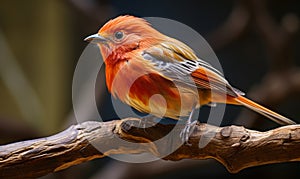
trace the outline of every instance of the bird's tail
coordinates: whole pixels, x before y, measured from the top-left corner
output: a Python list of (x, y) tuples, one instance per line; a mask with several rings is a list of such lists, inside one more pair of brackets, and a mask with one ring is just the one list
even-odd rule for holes
[(277, 123), (283, 125), (291, 125), (296, 124), (295, 122), (281, 115), (266, 108), (242, 96), (237, 96), (239, 97), (234, 98), (236, 102), (258, 113), (263, 115)]

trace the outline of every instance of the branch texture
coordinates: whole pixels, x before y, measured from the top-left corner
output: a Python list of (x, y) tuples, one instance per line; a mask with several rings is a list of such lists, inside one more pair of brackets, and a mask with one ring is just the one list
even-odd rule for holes
[[(165, 160), (170, 160), (175, 161), (183, 159), (201, 159), (214, 158), (220, 162), (227, 168), (229, 172), (235, 173), (245, 168), (266, 164), (296, 161), (300, 161), (300, 125), (294, 125), (282, 127), (265, 132), (260, 132), (237, 126), (218, 127), (205, 124), (198, 124), (189, 139), (189, 144), (182, 145), (173, 152), (166, 156), (161, 156), (166, 148), (171, 147), (180, 140), (179, 135), (182, 126), (177, 128), (173, 125), (156, 124), (155, 126), (143, 129), (135, 127), (140, 124), (140, 119), (128, 118), (129, 119), (118, 120), (107, 122), (88, 121), (81, 124), (74, 125), (62, 132), (49, 137), (20, 142), (0, 146), (0, 178), (18, 178), (37, 177), (45, 175), (49, 173), (59, 171), (78, 164), (98, 158), (113, 154), (135, 154), (148, 152)], [(173, 136), (166, 139), (163, 146), (157, 146), (155, 142), (150, 142), (163, 138), (172, 130), (178, 131), (178, 136)], [(203, 147), (199, 147), (200, 138), (211, 138), (210, 142)], [(120, 140), (133, 142), (139, 146), (123, 144)], [(97, 150), (97, 146), (101, 146), (101, 150)]]

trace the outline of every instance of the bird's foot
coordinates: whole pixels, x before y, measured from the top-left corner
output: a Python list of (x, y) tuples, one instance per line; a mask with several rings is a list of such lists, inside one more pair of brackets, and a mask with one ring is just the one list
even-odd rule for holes
[(185, 126), (180, 133), (180, 137), (182, 141), (183, 142), (188, 145), (192, 145), (188, 142), (189, 138), (189, 137), (194, 130), (195, 127), (197, 123), (197, 121), (188, 122), (190, 121), (188, 121)]
[(149, 115), (147, 116), (142, 117), (140, 121), (139, 122), (138, 128), (145, 128), (143, 129), (148, 128), (154, 126), (157, 122), (156, 123), (157, 117), (152, 115)]

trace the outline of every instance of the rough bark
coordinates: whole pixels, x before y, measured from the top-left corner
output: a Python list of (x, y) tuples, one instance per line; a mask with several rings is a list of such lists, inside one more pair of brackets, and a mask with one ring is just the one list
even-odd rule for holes
[[(78, 164), (98, 158), (113, 154), (134, 154), (147, 152), (163, 159), (175, 161), (183, 159), (201, 159), (214, 158), (223, 164), (231, 173), (235, 173), (245, 168), (267, 164), (295, 161), (300, 161), (300, 125), (294, 125), (277, 128), (266, 132), (260, 132), (237, 126), (218, 127), (206, 124), (197, 124), (189, 139), (189, 144), (181, 145), (177, 150), (166, 156), (162, 156), (166, 149), (181, 141), (179, 135), (182, 125), (172, 125), (156, 124), (155, 126), (143, 129), (135, 127), (140, 123), (140, 119), (128, 118), (129, 119), (118, 120), (107, 122), (88, 121), (81, 124), (74, 125), (62, 132), (52, 136), (43, 138), (19, 142), (0, 146), (0, 178), (18, 178), (37, 177), (45, 175), (49, 173), (59, 171)], [(164, 141), (163, 146), (157, 146), (155, 142), (151, 142), (165, 137), (172, 129), (178, 136), (169, 137)], [(211, 139), (208, 144), (203, 147), (199, 147), (200, 138), (205, 139)], [(138, 145), (128, 145), (128, 143), (120, 143), (120, 139), (132, 142)], [(97, 150), (93, 144), (100, 146), (101, 150)]]

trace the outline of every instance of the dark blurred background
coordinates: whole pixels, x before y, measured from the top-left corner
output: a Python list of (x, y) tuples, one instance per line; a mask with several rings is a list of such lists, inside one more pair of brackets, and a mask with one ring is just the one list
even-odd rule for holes
[[(300, 104), (300, 53), (299, 26), (300, 2), (296, 0), (222, 0), (198, 1), (160, 0), (143, 1), (137, 0), (126, 1), (122, 0), (28, 0), (24, 1), (8, 0), (1, 0), (0, 5), (0, 144), (50, 135), (62, 130), (71, 124), (75, 124), (72, 108), (72, 77), (78, 60), (87, 43), (82, 40), (87, 36), (94, 33), (108, 20), (122, 14), (129, 14), (141, 17), (161, 17), (173, 19), (183, 23), (193, 28), (205, 38), (215, 51), (222, 65), (226, 77), (233, 85), (246, 92), (249, 97), (299, 122), (300, 112), (297, 108)], [(49, 175), (42, 178), (116, 178), (120, 179), (135, 178), (199, 178), (203, 177), (246, 178), (262, 177), (283, 178), (296, 178), (300, 176), (300, 163), (277, 164), (246, 169), (237, 174), (229, 174), (224, 167), (214, 160), (169, 162), (159, 161), (143, 164), (129, 164), (116, 161), (109, 158), (104, 158), (79, 165), (57, 173)], [(240, 107), (227, 106), (226, 110), (225, 119), (222, 125), (235, 124), (262, 131), (277, 127), (277, 125), (260, 116)], [(109, 102), (109, 97), (103, 79), (99, 92), (102, 97), (99, 103), (99, 110), (105, 120), (116, 118)], [(103, 75), (103, 69), (99, 75)]]

